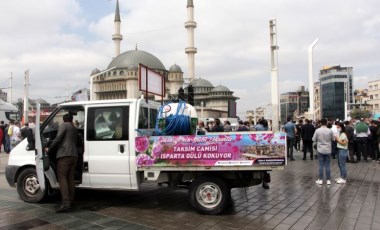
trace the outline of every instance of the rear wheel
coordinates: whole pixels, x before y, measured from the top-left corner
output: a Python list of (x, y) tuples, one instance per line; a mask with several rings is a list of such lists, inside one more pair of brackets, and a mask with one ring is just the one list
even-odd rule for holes
[(34, 168), (25, 168), (19, 175), (17, 179), (17, 190), (20, 197), (20, 198), (26, 202), (31, 203), (36, 203), (41, 201), (45, 198), (47, 189), (45, 189), (43, 193), (41, 190), (36, 171)]
[(191, 185), (189, 191), (189, 199), (191, 204), (200, 212), (206, 214), (212, 214), (210, 215), (218, 214), (224, 210), (227, 206), (230, 199), (230, 190), (226, 184), (223, 180), (217, 177), (211, 176), (201, 176), (194, 181)]

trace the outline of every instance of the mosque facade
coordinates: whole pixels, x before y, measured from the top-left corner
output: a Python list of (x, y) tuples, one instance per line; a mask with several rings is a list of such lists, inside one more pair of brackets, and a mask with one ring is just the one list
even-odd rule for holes
[[(186, 94), (190, 85), (193, 87), (194, 95), (194, 106), (200, 118), (232, 117), (236, 117), (236, 101), (238, 98), (233, 95), (233, 92), (226, 87), (221, 85), (215, 86), (205, 79), (194, 77), (195, 73), (194, 66), (194, 56), (197, 51), (194, 45), (194, 31), (196, 24), (193, 20), (193, 12), (194, 6), (192, 0), (188, 0), (187, 5), (188, 21), (184, 24), (189, 36), (188, 45), (185, 49), (188, 59), (189, 76), (190, 82), (185, 85), (184, 74), (179, 65), (174, 64), (167, 70), (163, 63), (155, 56), (148, 52), (140, 50), (136, 47), (135, 49), (120, 53), (120, 43), (123, 37), (120, 32), (120, 24), (121, 24), (118, 0), (116, 4), (114, 25), (115, 23), (115, 33), (112, 37), (115, 48), (115, 56), (105, 70), (94, 69), (90, 75), (91, 100), (103, 100), (133, 98), (139, 98), (144, 93), (139, 90), (139, 63), (140, 63), (159, 73), (164, 77), (165, 83), (165, 94), (164, 101), (168, 101), (178, 99), (178, 90), (182, 87)], [(161, 98), (150, 94), (148, 99), (161, 100)]]

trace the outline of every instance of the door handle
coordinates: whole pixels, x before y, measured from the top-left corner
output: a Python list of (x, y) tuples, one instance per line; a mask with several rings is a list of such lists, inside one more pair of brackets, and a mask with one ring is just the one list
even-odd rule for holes
[(120, 143), (119, 148), (120, 153), (124, 153), (125, 149), (124, 151), (124, 146), (125, 145), (121, 144)]

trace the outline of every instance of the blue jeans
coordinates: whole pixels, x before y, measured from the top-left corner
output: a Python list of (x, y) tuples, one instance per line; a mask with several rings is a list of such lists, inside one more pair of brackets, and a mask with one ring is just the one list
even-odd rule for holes
[(348, 150), (346, 149), (338, 149), (338, 163), (340, 170), (340, 175), (342, 179), (346, 179), (347, 174), (346, 165), (346, 161), (348, 154)]
[(325, 168), (326, 174), (326, 179), (329, 180), (331, 179), (331, 177), (330, 162), (331, 154), (322, 154), (318, 152), (319, 166), (319, 179), (323, 180), (323, 171)]

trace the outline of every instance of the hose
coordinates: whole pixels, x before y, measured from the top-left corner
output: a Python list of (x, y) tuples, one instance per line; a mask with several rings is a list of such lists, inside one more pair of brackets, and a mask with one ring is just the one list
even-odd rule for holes
[[(176, 112), (175, 114), (170, 114), (167, 118), (163, 117), (163, 108), (174, 102), (169, 102), (160, 107), (159, 111), (158, 111), (156, 123), (155, 130), (158, 135), (189, 135), (191, 131), (191, 127), (190, 123), (191, 119), (189, 115), (185, 115), (184, 113), (186, 108), (186, 102), (182, 100), (179, 100)], [(165, 118), (165, 121), (166, 127), (160, 129), (159, 125), (161, 123), (159, 122), (161, 118)]]

